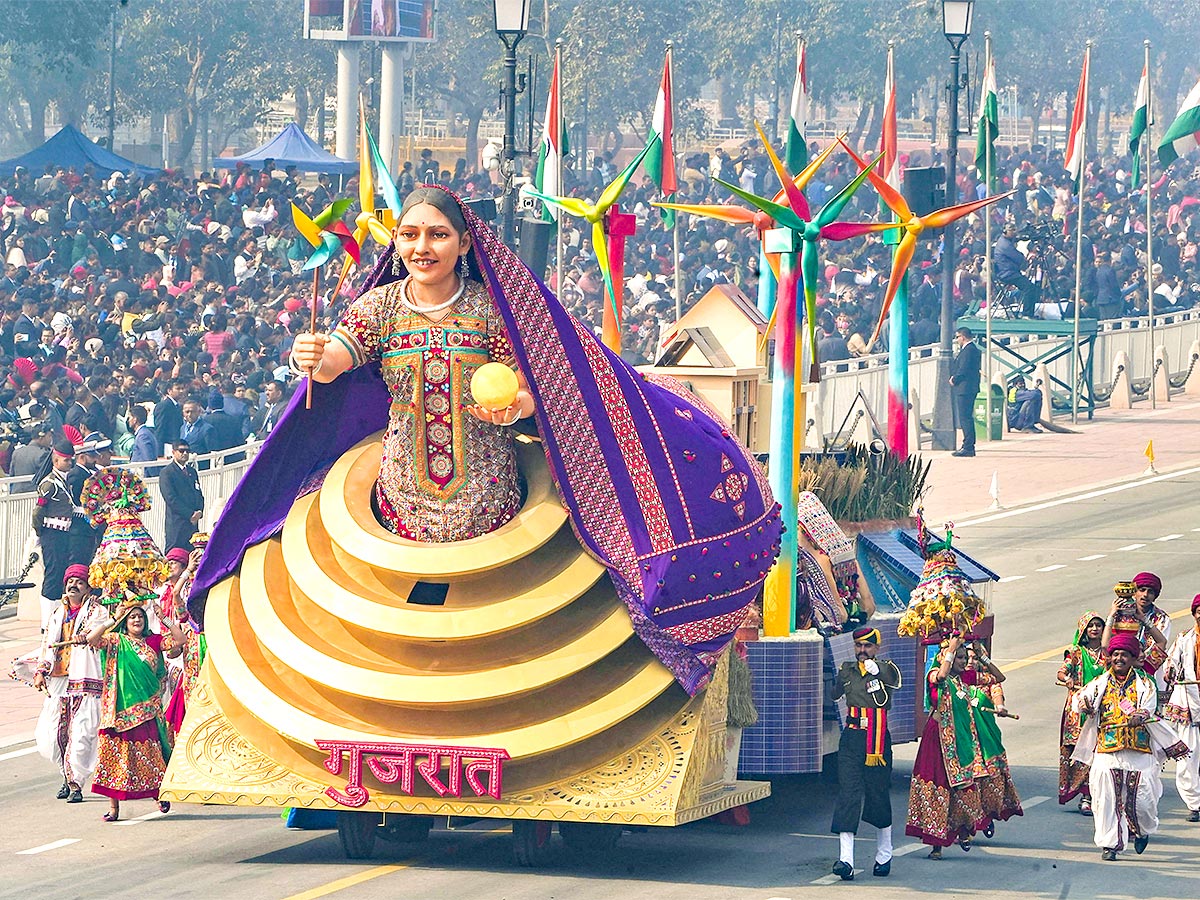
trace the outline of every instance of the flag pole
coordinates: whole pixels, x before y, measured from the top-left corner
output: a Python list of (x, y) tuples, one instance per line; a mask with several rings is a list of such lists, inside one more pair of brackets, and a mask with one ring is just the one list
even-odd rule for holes
[[(992, 209), (985, 209), (985, 264), (987, 275), (985, 287), (985, 298), (987, 314), (985, 319), (986, 401), (986, 432), (988, 442), (992, 440), (993, 393), (992, 389), (994, 360), (992, 342), (993, 290), (992, 267)], [(991, 196), (991, 185), (993, 177), (992, 142), (990, 131), (990, 121), (983, 125), (986, 134), (984, 160), (985, 196)], [(985, 91), (989, 71), (992, 65), (992, 40), (990, 31), (985, 31), (985, 58), (984, 75)], [(981, 116), (986, 121), (987, 113), (986, 109), (987, 99), (985, 95), (981, 100)]]
[(1083, 106), (1081, 120), (1079, 154), (1077, 236), (1072, 359), (1072, 424), (1078, 424), (1079, 395), (1080, 327), (1082, 245), (1085, 191), (1084, 182), (1086, 164), (1087, 121), (1090, 72), (1090, 55), (1093, 42), (1089, 40), (1085, 44), (1084, 73), (1082, 99)]
[[(681, 320), (683, 299), (682, 292), (682, 280), (680, 266), (680, 216), (675, 214), (672, 221), (673, 243), (673, 270), (675, 301), (675, 322)], [(674, 84), (673, 61), (673, 40), (666, 40), (666, 60), (672, 96), (666, 99), (673, 105)], [(672, 134), (671, 149), (674, 155), (674, 142)], [(672, 158), (669, 163), (674, 167), (676, 159)], [(672, 130), (673, 128), (673, 109), (672, 112)]]
[(1144, 42), (1144, 62), (1147, 90), (1146, 102), (1147, 106), (1146, 138), (1146, 179), (1145, 183), (1146, 199), (1146, 279), (1149, 325), (1148, 330), (1152, 371), (1150, 396), (1152, 409), (1157, 409), (1157, 400), (1153, 382), (1153, 362), (1155, 351), (1155, 329), (1153, 281), (1152, 236), (1151, 216), (1152, 200), (1152, 183), (1151, 172), (1154, 147), (1151, 134), (1153, 103), (1152, 98), (1150, 64), (1151, 41), (1147, 38)]
[[(561, 108), (563, 93), (563, 79), (562, 66), (563, 40), (560, 36), (555, 42), (555, 72), (558, 76), (559, 105), (557, 122), (558, 140), (555, 150), (557, 161), (558, 182), (557, 189), (559, 193), (565, 194), (565, 180), (563, 176), (563, 133), (562, 126), (564, 119)], [(556, 217), (556, 291), (559, 297), (562, 297), (564, 279), (564, 244), (562, 231), (564, 218), (561, 212)], [(552, 113), (547, 109), (547, 117)]]

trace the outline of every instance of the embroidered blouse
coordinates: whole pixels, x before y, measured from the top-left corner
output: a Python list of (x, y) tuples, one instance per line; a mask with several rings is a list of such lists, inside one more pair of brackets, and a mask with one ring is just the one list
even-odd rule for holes
[(402, 537), (425, 542), (445, 542), (467, 539), (491, 532), (513, 517), (520, 505), (520, 488), (511, 430), (479, 420), (464, 408), (472, 403), (470, 378), (478, 367), (490, 361), (513, 365), (511, 345), (499, 313), (484, 285), (472, 281), (444, 319), (434, 321), (404, 306), (406, 280), (371, 289), (354, 302), (333, 334), (348, 349), (356, 366), (378, 358), (392, 399), (376, 493), (377, 508), (384, 526)]

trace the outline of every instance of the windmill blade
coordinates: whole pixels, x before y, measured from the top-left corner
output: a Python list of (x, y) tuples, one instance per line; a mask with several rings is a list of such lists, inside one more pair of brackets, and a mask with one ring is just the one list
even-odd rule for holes
[(892, 303), (901, 283), (900, 279), (907, 277), (907, 269), (914, 255), (917, 241), (917, 233), (908, 230), (896, 248), (888, 284), (881, 308), (880, 317), (868, 343), (869, 347), (876, 342), (887, 319)]
[(843, 140), (842, 145), (846, 151), (861, 169), (869, 170), (869, 177), (873, 186), (880, 195), (886, 205), (901, 219), (905, 221), (913, 218), (913, 214), (907, 202), (901, 193), (876, 172), (873, 167), (878, 164), (882, 157), (878, 157), (869, 165), (850, 148)]
[(763, 212), (770, 216), (777, 224), (798, 231), (802, 231), (807, 223), (788, 207), (748, 192), (733, 184), (715, 177), (714, 181)]
[(348, 197), (338, 199), (332, 203), (313, 218), (313, 222), (324, 230), (333, 222), (341, 219), (353, 203), (353, 199)]
[(310, 256), (303, 267), (302, 271), (307, 271), (325, 265), (333, 256), (340, 245), (339, 239), (335, 234), (323, 233), (321, 239), (321, 243)]
[(315, 248), (321, 244), (322, 233), (320, 227), (302, 210), (293, 202), (291, 206), (293, 222), (297, 230)]
[(394, 217), (394, 221), (398, 222), (402, 206), (402, 202), (398, 191), (373, 137), (364, 120), (364, 127), (367, 140), (376, 171), (379, 187), (387, 207)]
[(921, 221), (928, 227), (938, 228), (958, 219), (966, 216), (982, 208), (1011, 196), (1015, 192), (1011, 191), (1004, 194), (964, 203), (938, 210), (921, 217)]
[(807, 220), (811, 218), (811, 211), (801, 190), (794, 182), (792, 177), (768, 140), (759, 123), (755, 121), (755, 126), (770, 161), (780, 181), (787, 199), (788, 206), (802, 219)]
[(359, 200), (362, 213), (373, 214), (375, 207), (375, 187), (372, 172), (372, 159), (368, 143), (369, 135), (364, 97), (360, 93), (359, 100), (360, 131), (359, 164)]
[(756, 213), (743, 207), (725, 204), (714, 204), (702, 205), (680, 204), (665, 202), (652, 202), (651, 206), (678, 211), (726, 222), (731, 224), (750, 225), (754, 224)]
[(819, 234), (821, 238), (834, 241), (840, 241), (850, 239), (871, 233), (875, 233), (903, 228), (904, 224), (899, 222), (883, 223), (850, 223), (834, 222), (821, 227)]
[[(374, 240), (382, 246), (387, 246), (392, 240), (393, 229), (388, 228), (386, 224), (382, 222), (375, 216), (371, 216), (366, 226), (369, 233)], [(355, 237), (361, 246), (362, 242), (356, 230)]]
[(813, 221), (819, 228), (832, 224), (861, 185), (873, 171), (875, 166), (882, 160), (881, 156), (873, 162), (847, 185), (817, 213)]
[(545, 203), (561, 209), (569, 214), (580, 218), (591, 219), (594, 208), (590, 203), (579, 198), (571, 197), (558, 197), (544, 194), (534, 189), (527, 187), (523, 189), (529, 194)]
[(612, 183), (605, 188), (596, 204), (594, 216), (598, 217), (608, 210), (617, 200), (649, 151), (661, 142), (661, 137), (656, 134), (654, 138), (648, 142), (631, 162), (617, 177)]

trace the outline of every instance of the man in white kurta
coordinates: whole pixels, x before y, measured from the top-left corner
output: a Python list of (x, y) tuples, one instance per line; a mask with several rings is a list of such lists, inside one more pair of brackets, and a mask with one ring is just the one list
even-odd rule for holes
[(1173, 730), (1158, 721), (1152, 721), (1157, 707), (1157, 688), (1154, 681), (1133, 666), (1140, 655), (1140, 643), (1134, 632), (1117, 632), (1109, 644), (1109, 669), (1078, 692), (1073, 702), (1076, 710), (1087, 716), (1072, 758), (1090, 765), (1089, 785), (1092, 798), (1096, 845), (1101, 848), (1102, 859), (1113, 861), (1131, 842), (1136, 853), (1141, 854), (1158, 828), (1157, 806), (1163, 789), (1157, 773), (1165, 757), (1178, 758), (1188, 752)]
[(65, 780), (57, 796), (71, 803), (83, 802), (82, 788), (95, 769), (103, 676), (99, 652), (83, 642), (90, 630), (110, 624), (111, 619), (103, 605), (87, 594), (87, 568), (77, 564), (66, 569), (64, 601), (53, 612), (46, 630), (34, 686), (45, 686), (49, 694), (35, 731), (36, 744), (41, 755), (60, 766)]
[(1200, 646), (1200, 594), (1192, 600), (1191, 610), (1194, 626), (1176, 637), (1168, 650), (1165, 674), (1170, 693), (1162, 713), (1163, 718), (1175, 729), (1179, 738), (1191, 752), (1190, 756), (1177, 762), (1176, 785), (1180, 796), (1188, 808), (1188, 822), (1200, 822), (1200, 691), (1195, 682), (1200, 681)]

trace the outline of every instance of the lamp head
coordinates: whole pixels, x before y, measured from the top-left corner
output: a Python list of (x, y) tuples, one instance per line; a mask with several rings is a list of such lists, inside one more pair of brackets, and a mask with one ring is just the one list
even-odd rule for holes
[(973, 15), (974, 0), (943, 0), (942, 4), (943, 24), (943, 32), (948, 41), (955, 46), (959, 46), (970, 35)]
[(500, 35), (513, 35), (524, 36), (528, 31), (531, 0), (493, 0), (494, 12), (495, 31)]

